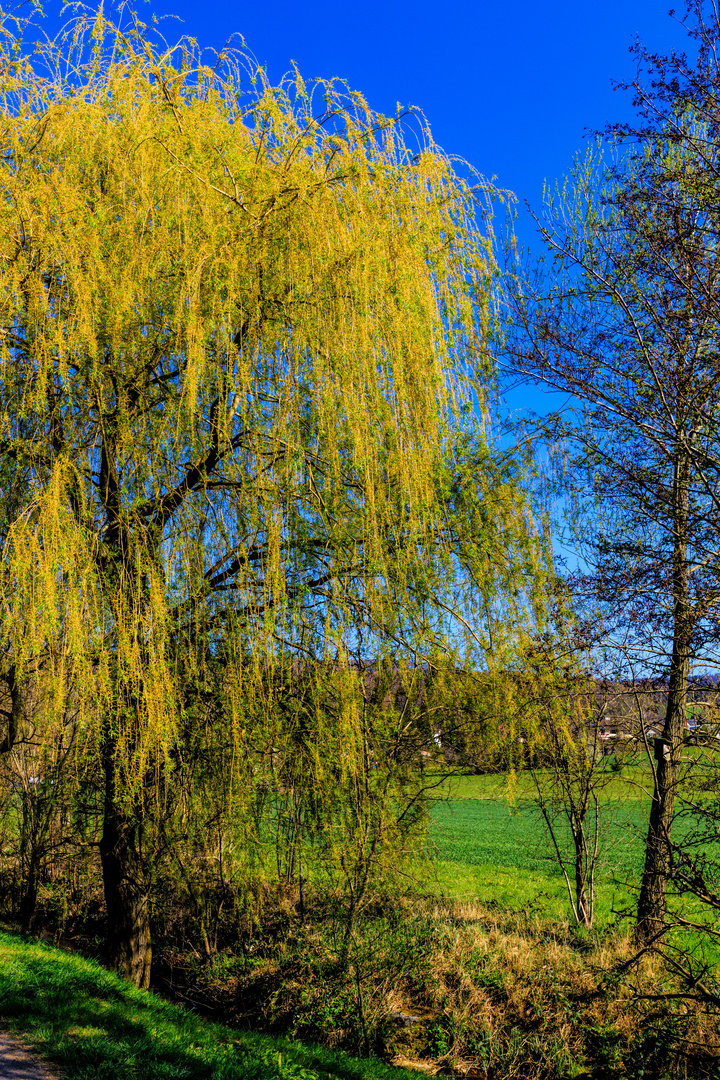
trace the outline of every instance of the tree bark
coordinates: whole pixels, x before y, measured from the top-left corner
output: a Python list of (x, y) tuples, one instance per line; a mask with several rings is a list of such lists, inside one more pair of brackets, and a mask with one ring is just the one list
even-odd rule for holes
[(28, 933), (32, 928), (37, 906), (37, 866), (33, 857), (29, 864), (27, 875), (23, 885), (23, 889), (19, 909), (21, 928), (24, 933)]
[(664, 933), (666, 914), (666, 896), (670, 854), (669, 842), (671, 833), (686, 715), (690, 653), (693, 626), (689, 592), (687, 554), (688, 499), (690, 460), (684, 451), (676, 460), (673, 493), (675, 507), (673, 561), (673, 638), (667, 708), (663, 735), (654, 739), (654, 789), (646, 841), (645, 862), (638, 903), (635, 939), (638, 946), (646, 945)]
[(143, 826), (141, 813), (132, 814), (117, 804), (115, 786), (115, 762), (110, 752), (105, 760), (105, 797), (103, 831), (100, 848), (107, 916), (107, 937), (108, 959), (117, 972), (140, 988), (148, 988), (150, 981), (152, 953), (149, 914), (149, 870), (143, 850)]
[(20, 852), (23, 879), (19, 912), (22, 932), (29, 932), (36, 912), (38, 875), (40, 856), (38, 838), (37, 792), (27, 788), (22, 793), (22, 816)]
[(22, 688), (17, 676), (17, 669), (15, 663), (11, 663), (6, 679), (10, 697), (10, 709), (0, 711), (0, 715), (4, 715), (7, 721), (7, 726), (5, 734), (0, 742), (0, 753), (7, 753), (12, 750), (19, 733), (23, 716), (24, 698)]
[(573, 826), (573, 836), (575, 851), (575, 887), (576, 903), (578, 918), (581, 924), (588, 929), (592, 928), (593, 914), (591, 901), (588, 897), (586, 882), (586, 868), (588, 861), (587, 847), (584, 835), (582, 821), (577, 826)]

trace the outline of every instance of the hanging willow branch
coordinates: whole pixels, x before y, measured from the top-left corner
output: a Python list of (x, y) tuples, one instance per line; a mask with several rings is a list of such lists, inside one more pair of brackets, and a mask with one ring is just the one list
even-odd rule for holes
[[(507, 554), (533, 531), (512, 477), (491, 471), (477, 423), (487, 396), (492, 256), (480, 224), (491, 190), (467, 186), (421, 121), (383, 118), (340, 83), (293, 80), (273, 88), (245, 54), (229, 52), (209, 67), (191, 40), (169, 49), (134, 17), (117, 27), (97, 13), (30, 57), (6, 25), (0, 48), (0, 459), (23, 480), (26, 497), (7, 527), (0, 577), (4, 642), (17, 667), (72, 686), (87, 737), (111, 749), (128, 788), (141, 782), (152, 761), (169, 762), (182, 708), (178, 688), (223, 642), (229, 700), (238, 702), (280, 656), (311, 655), (332, 662), (364, 632), (376, 651), (387, 641), (427, 652), (447, 639), (447, 610), (469, 619), (492, 600), (499, 576), (522, 575)], [(467, 515), (464, 535), (448, 516), (461, 502)], [(476, 472), (455, 460), (472, 441)], [(473, 482), (475, 495), (458, 501), (458, 485)], [(463, 586), (457, 574), (462, 563), (474, 567)]]

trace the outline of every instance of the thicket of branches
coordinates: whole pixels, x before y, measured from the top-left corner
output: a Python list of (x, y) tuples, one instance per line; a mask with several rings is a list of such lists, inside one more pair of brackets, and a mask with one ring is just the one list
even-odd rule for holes
[[(572, 395), (574, 417), (558, 426), (568, 449), (566, 476), (567, 537), (579, 561), (569, 581), (575, 611), (591, 615), (591, 633), (584, 640), (606, 664), (628, 699), (636, 702), (633, 730), (647, 757), (650, 811), (635, 923), (637, 951), (658, 950), (683, 983), (680, 993), (716, 1010), (720, 997), (711, 941), (715, 937), (717, 857), (712, 821), (717, 821), (717, 699), (714, 689), (718, 658), (720, 438), (718, 386), (718, 283), (720, 114), (718, 110), (720, 15), (717, 5), (692, 1), (684, 12), (693, 54), (652, 55), (637, 44), (638, 77), (632, 84), (636, 121), (608, 127), (564, 182), (549, 192), (537, 222), (548, 256), (534, 267), (508, 267), (506, 363), (516, 377), (535, 379)], [(661, 715), (649, 722), (643, 705), (661, 685), (666, 696)], [(695, 738), (687, 725), (703, 697), (701, 734)], [(672, 935), (678, 926), (693, 930), (695, 935)]]

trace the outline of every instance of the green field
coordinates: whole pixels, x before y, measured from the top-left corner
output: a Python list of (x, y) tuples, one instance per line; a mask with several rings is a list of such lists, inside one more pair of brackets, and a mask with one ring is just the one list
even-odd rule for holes
[[(479, 776), (455, 775), (443, 783), (431, 807), (431, 837), (439, 859), (434, 883), (444, 895), (460, 899), (494, 902), (514, 908), (552, 905), (559, 913), (567, 904), (566, 888), (544, 822), (531, 798), (534, 788), (529, 774), (519, 774), (513, 781), (512, 800), (509, 796), (507, 777), (500, 775)], [(597, 915), (602, 920), (610, 916), (613, 908), (622, 908), (633, 899), (633, 886), (640, 878), (648, 810), (641, 769), (631, 768), (608, 784), (600, 804), (601, 852), (596, 875)]]
[[(530, 772), (525, 771), (517, 772), (511, 777), (504, 773), (493, 773), (476, 775), (461, 771), (455, 771), (443, 777), (433, 793), (440, 797), (455, 800), (467, 798), (478, 799), (502, 799), (507, 801), (508, 795), (513, 800), (533, 799), (537, 791)], [(624, 764), (620, 773), (610, 773), (599, 790), (600, 801), (615, 800), (642, 800), (651, 796), (651, 788), (648, 783), (651, 778), (646, 767), (635, 762), (631, 764)], [(432, 775), (427, 778), (432, 782)]]

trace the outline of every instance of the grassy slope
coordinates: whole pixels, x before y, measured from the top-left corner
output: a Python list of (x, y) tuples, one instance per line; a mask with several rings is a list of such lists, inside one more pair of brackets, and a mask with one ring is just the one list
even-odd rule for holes
[(69, 1080), (263, 1080), (321, 1080), (331, 1077), (353, 1080), (401, 1080), (413, 1075), (375, 1060), (361, 1061), (341, 1053), (308, 1047), (285, 1039), (231, 1031), (166, 1002), (149, 993), (140, 992), (93, 961), (6, 933), (0, 933), (0, 1024), (9, 1031), (19, 1034), (42, 1055), (63, 1068)]

